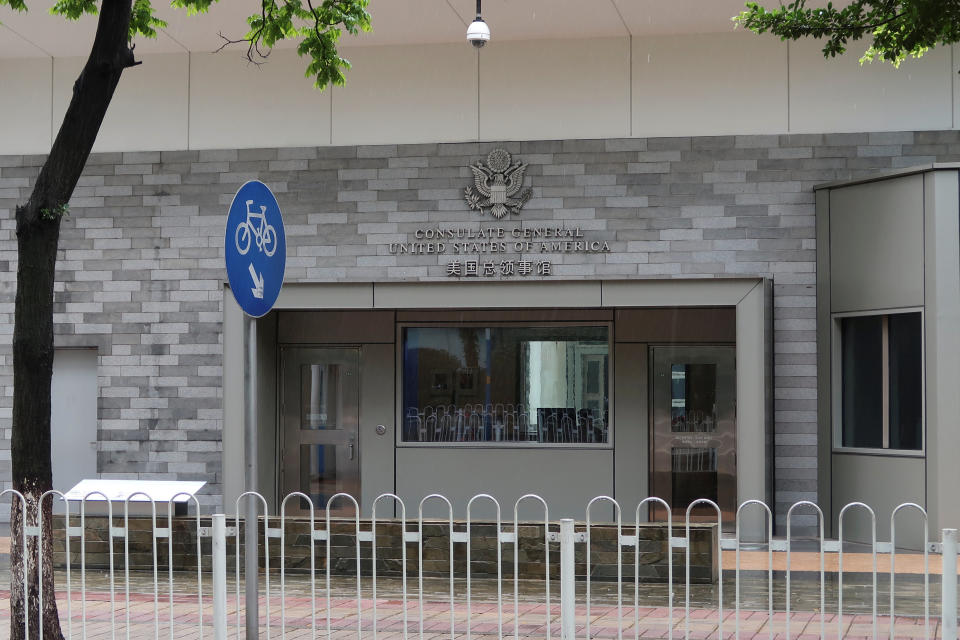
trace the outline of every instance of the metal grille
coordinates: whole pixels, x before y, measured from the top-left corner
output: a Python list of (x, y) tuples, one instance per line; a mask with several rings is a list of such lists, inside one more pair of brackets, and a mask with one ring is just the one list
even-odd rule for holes
[[(512, 522), (503, 523), (501, 505), (492, 495), (480, 494), (467, 501), (465, 521), (454, 521), (454, 504), (439, 493), (426, 496), (416, 506), (414, 522), (402, 498), (384, 493), (371, 504), (371, 518), (362, 525), (356, 498), (343, 493), (332, 496), (323, 510), (308, 509), (308, 557), (293, 580), (288, 558), (288, 505), (310, 498), (294, 492), (282, 500), (278, 514), (265, 519), (257, 541), (262, 589), (254, 611), (244, 606), (240, 517), (212, 516), (211, 526), (205, 526), (194, 497), (189, 541), (174, 527), (173, 501), (158, 504), (142, 493), (131, 494), (123, 503), (122, 516), (106, 500), (106, 564), (98, 570), (88, 566), (89, 550), (105, 541), (88, 539), (88, 501), (107, 497), (96, 493), (71, 503), (58, 491), (43, 494), (64, 517), (63, 594), (58, 598), (66, 638), (137, 636), (225, 639), (231, 631), (241, 638), (249, 615), (261, 616), (262, 637), (343, 637), (343, 632), (363, 637), (473, 636), (575, 638), (667, 636), (688, 638), (799, 637), (800, 633), (839, 638), (861, 635), (957, 638), (957, 578), (956, 530), (943, 530), (940, 544), (929, 540), (926, 510), (913, 502), (899, 505), (890, 516), (890, 542), (877, 541), (877, 515), (867, 504), (851, 503), (839, 512), (837, 541), (824, 539), (824, 515), (816, 504), (800, 501), (787, 510), (785, 539), (774, 539), (772, 509), (755, 499), (738, 507), (733, 536), (714, 528), (709, 543), (721, 576), (712, 588), (713, 605), (693, 602), (692, 556), (699, 553), (691, 528), (691, 509), (712, 510), (718, 523), (722, 513), (716, 503), (702, 498), (690, 503), (683, 523), (662, 522), (665, 534), (656, 545), (640, 535), (651, 506), (669, 514), (669, 504), (656, 497), (644, 499), (632, 511), (633, 523), (623, 524), (621, 505), (611, 497), (599, 496), (588, 502), (579, 526), (571, 519), (551, 521), (547, 501), (534, 494), (524, 495), (512, 505)], [(906, 578), (898, 572), (897, 526), (909, 518), (923, 526), (922, 568), (919, 601), (914, 577), (910, 611), (899, 601)], [(542, 572), (542, 583), (520, 583), (521, 507), (542, 509), (543, 556), (532, 561)], [(385, 576), (378, 576), (377, 548), (386, 524), (400, 528), (400, 569), (388, 585), (395, 595), (383, 598)], [(799, 543), (793, 536), (797, 512), (817, 515), (817, 536), (802, 543), (818, 558), (819, 568), (794, 566)], [(868, 568), (848, 566), (852, 546), (844, 541), (844, 527), (856, 510), (870, 521), (870, 542), (859, 548), (858, 561), (869, 559)], [(667, 586), (657, 598), (641, 591), (641, 566), (650, 553), (667, 559)], [(150, 568), (131, 572), (131, 537), (149, 534)], [(131, 529), (130, 503), (139, 498), (149, 502), (149, 530), (140, 534)], [(193, 577), (175, 569), (175, 554), (187, 544), (197, 550)], [(495, 566), (478, 579), (474, 574), (479, 544), (493, 548)], [(938, 616), (931, 612), (931, 554), (940, 569)], [(24, 527), (15, 546), (35, 536), (45, 550), (52, 544), (35, 525)], [(424, 525), (446, 527), (443, 549), (425, 540)], [(331, 545), (336, 537), (340, 548), (352, 547), (352, 558), (336, 567)], [(601, 537), (593, 516), (600, 507), (615, 517)], [(239, 515), (243, 501), (254, 500), (267, 517), (267, 500), (261, 495), (247, 492), (234, 505)], [(616, 570), (605, 578), (601, 603), (597, 598), (599, 560)], [(425, 557), (435, 565), (446, 560), (445, 581), (424, 570)], [(799, 610), (794, 605), (798, 580), (805, 580), (809, 597)], [(18, 492), (6, 491), (16, 509), (26, 518), (28, 506)], [(441, 507), (448, 515), (439, 521), (423, 517), (425, 505)], [(473, 518), (478, 503), (495, 512), (495, 522)], [(740, 557), (747, 552), (767, 560), (746, 570)], [(353, 518), (331, 518), (331, 508), (353, 507)], [(551, 544), (555, 553), (559, 542), (560, 572), (551, 576)], [(416, 575), (408, 571), (408, 545), (416, 545)], [(624, 550), (633, 556), (632, 578), (624, 579)], [(886, 573), (887, 595), (883, 607), (878, 577)], [(850, 618), (850, 598), (856, 596), (859, 617)], [(765, 589), (765, 606), (757, 606), (758, 585)], [(753, 593), (752, 605), (741, 598), (744, 587)], [(31, 624), (43, 625), (43, 620), (24, 620), (26, 638)], [(233, 576), (228, 569), (227, 552), (234, 554)], [(659, 632), (647, 621), (657, 611)], [(677, 604), (677, 588), (683, 590), (682, 605)], [(577, 581), (577, 563), (586, 568)], [(774, 606), (782, 586), (781, 606)], [(377, 517), (385, 508), (392, 517)]]

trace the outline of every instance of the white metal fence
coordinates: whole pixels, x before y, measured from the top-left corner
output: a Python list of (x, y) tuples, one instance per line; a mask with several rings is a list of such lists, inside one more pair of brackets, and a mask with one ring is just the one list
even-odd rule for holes
[[(500, 503), (487, 493), (474, 496), (466, 505), (466, 521), (455, 521), (452, 501), (439, 494), (426, 495), (417, 505), (415, 522), (408, 519), (407, 505), (395, 494), (382, 494), (371, 504), (371, 519), (361, 522), (357, 501), (347, 493), (332, 496), (322, 511), (312, 507), (296, 521), (308, 525), (309, 567), (297, 574), (298, 612), (288, 609), (293, 575), (287, 566), (287, 530), (291, 500), (311, 504), (308, 496), (297, 492), (284, 497), (278, 515), (266, 518), (258, 541), (264, 563), (254, 601), (243, 595), (241, 516), (212, 515), (209, 528), (194, 496), (190, 545), (196, 548), (195, 585), (175, 568), (174, 500), (160, 504), (141, 491), (127, 496), (120, 516), (104, 494), (94, 493), (72, 502), (58, 491), (44, 494), (64, 520), (60, 606), (65, 638), (151, 635), (155, 638), (208, 637), (225, 640), (232, 625), (239, 639), (250, 617), (264, 613), (262, 633), (268, 640), (275, 634), (335, 638), (349, 632), (351, 636), (436, 637), (436, 622), (425, 623), (425, 611), (443, 605), (449, 612), (449, 638), (477, 635), (554, 637), (558, 629), (563, 640), (609, 636), (642, 638), (640, 614), (644, 607), (666, 608), (665, 637), (740, 639), (745, 618), (767, 614), (761, 633), (788, 639), (795, 637), (798, 614), (791, 603), (799, 579), (818, 596), (818, 606), (808, 608), (804, 616), (822, 638), (854, 635), (844, 594), (845, 578), (871, 579), (860, 586), (858, 609), (869, 608), (871, 637), (898, 637), (898, 622), (905, 614), (896, 602), (903, 580), (897, 580), (897, 523), (909, 512), (923, 524), (922, 573), (922, 610), (909, 611), (917, 628), (910, 637), (957, 638), (957, 532), (943, 529), (940, 543), (929, 540), (926, 511), (915, 503), (900, 504), (890, 516), (890, 542), (877, 541), (877, 515), (867, 504), (851, 503), (839, 511), (838, 540), (824, 539), (824, 513), (812, 502), (797, 502), (786, 513), (786, 539), (773, 538), (773, 513), (765, 503), (751, 499), (738, 507), (733, 535), (717, 532), (713, 551), (721, 571), (710, 607), (691, 603), (691, 510), (706, 507), (722, 518), (718, 504), (701, 499), (688, 506), (683, 524), (667, 521), (663, 549), (640, 551), (640, 530), (652, 505), (669, 512), (669, 504), (651, 496), (632, 509), (633, 523), (624, 525), (620, 503), (604, 495), (588, 501), (579, 531), (573, 519), (550, 520), (548, 503), (538, 495), (524, 495), (512, 505), (512, 521), (504, 525)], [(520, 508), (524, 502), (543, 509), (543, 596), (520, 596)], [(616, 553), (615, 601), (600, 606), (605, 615), (596, 617), (593, 535), (598, 524), (591, 516), (598, 504), (612, 508)], [(439, 522), (423, 515), (427, 504), (446, 510), (448, 572), (443, 590), (425, 587), (424, 525)], [(378, 579), (378, 527), (388, 522), (401, 526), (401, 570), (390, 586), (395, 593), (390, 618), (402, 621), (383, 631), (383, 575)], [(484, 579), (484, 594), (475, 594), (474, 507), (482, 501), (497, 515), (481, 522), (495, 527), (496, 574)], [(870, 572), (845, 570), (844, 522), (856, 509), (869, 516), (871, 540), (858, 555), (872, 560)], [(131, 577), (131, 503), (149, 504), (152, 563), (149, 570)], [(811, 542), (820, 562), (818, 570), (794, 568), (793, 520), (798, 511), (816, 514), (818, 535)], [(93, 499), (106, 513), (106, 566), (95, 570), (88, 566), (88, 547), (98, 541), (88, 539), (87, 520)], [(331, 550), (335, 524), (352, 521), (353, 576), (334, 576)], [(668, 585), (658, 598), (641, 593), (640, 563), (646, 553), (665, 555)], [(765, 567), (742, 568), (744, 513), (758, 510), (764, 541), (748, 547), (766, 552)], [(940, 617), (931, 614), (930, 555), (940, 555)], [(54, 544), (39, 524), (26, 525), (12, 544), (25, 546), (32, 536), (44, 550)], [(766, 607), (746, 606), (741, 597), (742, 587), (766, 583)], [(412, 595), (408, 577), (407, 545), (417, 545), (416, 595)], [(623, 580), (623, 549), (633, 550), (633, 585)], [(28, 509), (36, 509), (14, 491), (5, 491), (25, 522)], [(235, 503), (237, 515), (244, 500), (255, 500), (267, 517), (267, 502), (261, 494), (245, 493)], [(497, 624), (475, 625), (474, 607), (482, 605), (484, 619), (494, 610)], [(878, 576), (888, 573), (888, 604), (882, 612)], [(551, 545), (559, 544), (560, 576), (551, 575)], [(455, 572), (455, 546), (465, 549), (465, 574)], [(353, 507), (352, 519), (332, 518), (333, 505)], [(43, 638), (43, 620), (23, 619), (25, 638), (36, 623)], [(576, 550), (585, 569), (578, 588), (575, 572)], [(775, 609), (774, 585), (785, 589), (781, 609)], [(512, 576), (504, 578), (504, 555), (512, 552)], [(734, 570), (723, 573), (723, 557), (735, 556)], [(731, 574), (734, 591), (732, 604), (723, 594)], [(775, 570), (774, 554), (785, 555), (785, 569)], [(231, 576), (226, 558), (232, 548), (236, 563)], [(512, 586), (512, 602), (504, 603), (504, 584)], [(391, 518), (377, 517), (384, 504), (390, 504)], [(334, 596), (349, 581), (351, 597)], [(828, 573), (826, 559), (834, 554), (837, 569)], [(683, 567), (674, 567), (674, 554), (684, 555)], [(163, 567), (157, 551), (165, 545), (167, 558)], [(607, 627), (598, 631), (592, 626), (605, 616)], [(343, 615), (343, 602), (356, 609), (350, 616)], [(675, 604), (677, 587), (683, 590), (682, 606)], [(888, 556), (889, 571), (881, 570), (881, 557)], [(131, 598), (132, 592), (141, 596), (139, 610)], [(550, 587), (560, 581), (559, 600)], [(748, 635), (762, 637), (754, 625)], [(809, 622), (811, 613), (819, 619), (819, 625)]]

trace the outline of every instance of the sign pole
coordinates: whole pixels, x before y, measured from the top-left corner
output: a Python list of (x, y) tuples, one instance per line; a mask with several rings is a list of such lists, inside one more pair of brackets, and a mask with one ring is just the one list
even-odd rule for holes
[[(257, 180), (251, 180), (241, 185), (231, 202), (224, 231), (224, 260), (231, 292), (244, 314), (244, 423), (245, 491), (251, 493), (246, 499), (244, 534), (246, 639), (253, 640), (259, 639), (259, 591), (258, 516), (261, 502), (258, 483), (257, 346), (256, 319), (270, 312), (276, 301), (283, 283), (286, 257), (286, 243), (282, 215), (276, 198), (267, 185)], [(265, 535), (268, 514), (265, 507)]]
[[(244, 369), (245, 391), (244, 421), (245, 479), (246, 491), (258, 492), (258, 469), (257, 396), (256, 319), (244, 314), (245, 344), (245, 365)], [(245, 572), (246, 636), (247, 640), (255, 640), (259, 639), (258, 546), (258, 519), (259, 501), (253, 496), (248, 496), (246, 500), (245, 527), (244, 537), (245, 543)]]

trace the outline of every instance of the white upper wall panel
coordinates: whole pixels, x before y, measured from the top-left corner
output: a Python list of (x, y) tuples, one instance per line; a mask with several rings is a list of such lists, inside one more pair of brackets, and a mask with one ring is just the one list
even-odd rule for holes
[(424, 45), (417, 47), (366, 47), (344, 50), (344, 57), (351, 61), (352, 69), (348, 72), (346, 86), (333, 89), (333, 115), (332, 142), (337, 145), (356, 144), (438, 142), (475, 139), (477, 132), (477, 53), (465, 44)]
[[(138, 56), (144, 63), (124, 71), (97, 138), (93, 151), (154, 150), (170, 150), (185, 149), (187, 144), (188, 71), (189, 67), (188, 53)], [(84, 58), (54, 58), (53, 115), (54, 131), (59, 128), (72, 95), (73, 84), (83, 68)]]
[(953, 66), (950, 76), (952, 85), (953, 105), (953, 110), (951, 127), (956, 127), (960, 120), (960, 78), (957, 77), (960, 75), (960, 45), (955, 44), (952, 48), (952, 53), (951, 57)]
[(908, 59), (897, 69), (887, 63), (876, 62), (860, 65), (863, 46), (854, 44), (845, 56), (826, 60), (821, 53), (822, 44), (815, 41), (790, 42), (790, 131), (799, 133), (931, 129), (950, 128), (952, 124), (952, 91), (951, 52), (949, 46), (935, 49), (918, 60)]
[(682, 36), (635, 37), (633, 43), (633, 136), (665, 136), (714, 135), (754, 133), (781, 133), (787, 131), (787, 46), (778, 40), (740, 33)]
[(330, 143), (330, 89), (321, 92), (314, 88), (312, 80), (305, 77), (306, 60), (298, 57), (295, 51), (279, 50), (274, 52), (266, 63), (258, 66), (250, 63), (237, 51), (191, 55), (190, 149), (203, 149), (326, 145)]
[(624, 137), (630, 134), (629, 57), (629, 38), (608, 38), (600, 39), (501, 42), (491, 42), (480, 52), (480, 138), (484, 140)]
[(51, 143), (51, 92), (52, 58), (30, 58), (26, 59), (0, 59), (0, 114), (4, 114), (0, 121), (0, 154), (48, 153)]

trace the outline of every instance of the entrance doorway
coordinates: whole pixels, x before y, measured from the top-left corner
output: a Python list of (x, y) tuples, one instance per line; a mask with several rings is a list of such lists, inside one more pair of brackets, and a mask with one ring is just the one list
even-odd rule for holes
[[(315, 509), (323, 510), (332, 496), (342, 491), (360, 499), (359, 437), (359, 348), (312, 348), (286, 347), (281, 349), (281, 462), (280, 477), (281, 497), (293, 492), (300, 492), (310, 497)], [(332, 514), (352, 514), (354, 509), (347, 499), (335, 502)], [(304, 499), (288, 506), (291, 511), (297, 508), (304, 513), (309, 507)]]
[[(710, 499), (720, 506), (724, 523), (734, 522), (736, 507), (736, 379), (734, 347), (665, 346), (652, 348), (652, 454), (651, 495), (661, 497), (671, 505), (674, 519), (682, 521), (690, 504), (700, 498)], [(715, 521), (717, 513), (708, 505), (698, 505), (691, 513), (691, 520)], [(653, 516), (661, 520), (665, 514), (660, 513)]]

